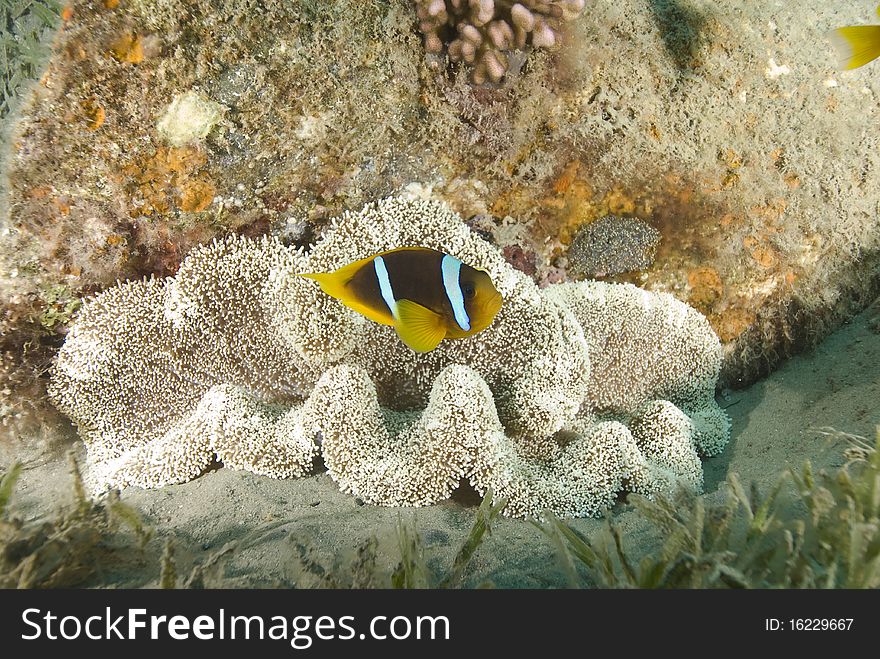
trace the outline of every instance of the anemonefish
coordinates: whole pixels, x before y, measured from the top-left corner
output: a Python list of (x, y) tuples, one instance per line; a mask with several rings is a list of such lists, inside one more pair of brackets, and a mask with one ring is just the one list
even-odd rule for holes
[[(834, 30), (829, 33), (828, 37), (837, 52), (839, 68), (846, 70), (855, 69), (868, 63), (880, 56), (880, 25), (859, 25), (842, 27)], [(876, 11), (880, 16), (880, 5)]]
[(324, 292), (377, 323), (393, 326), (404, 343), (417, 352), (430, 352), (445, 338), (467, 338), (489, 327), (501, 306), (503, 300), (486, 272), (469, 266), (451, 255), (423, 247), (402, 247), (361, 259), (329, 273), (304, 273), (300, 275), (317, 281)]

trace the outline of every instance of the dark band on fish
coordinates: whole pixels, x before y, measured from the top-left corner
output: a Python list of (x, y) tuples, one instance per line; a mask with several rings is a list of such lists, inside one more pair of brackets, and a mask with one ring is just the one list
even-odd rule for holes
[[(442, 313), (450, 305), (443, 290), (440, 272), (442, 254), (425, 250), (402, 250), (385, 253), (371, 260), (368, 267), (361, 268), (346, 286), (358, 300), (374, 308), (387, 310), (390, 315), (394, 316), (394, 311), (382, 291), (379, 272), (384, 267), (393, 300), (409, 299), (438, 313)], [(383, 265), (377, 268), (376, 258), (381, 258)], [(425, 273), (437, 273), (427, 277)]]
[(454, 257), (430, 250), (403, 249), (378, 255), (370, 261), (370, 267), (362, 267), (352, 278), (346, 286), (357, 299), (373, 308), (386, 310), (392, 317), (397, 318), (396, 301), (406, 299), (413, 301), (437, 313), (454, 319), (456, 324), (464, 331), (471, 329), (471, 319), (468, 307), (469, 301), (463, 293), (462, 281), (475, 275), (472, 268)]

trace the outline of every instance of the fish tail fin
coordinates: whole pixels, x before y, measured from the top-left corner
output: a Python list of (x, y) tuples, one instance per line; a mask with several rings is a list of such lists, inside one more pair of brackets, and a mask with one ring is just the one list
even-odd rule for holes
[(837, 54), (839, 68), (843, 70), (855, 69), (868, 63), (880, 56), (880, 25), (844, 26), (831, 31), (828, 36)]
[(319, 283), (323, 291), (334, 298), (345, 300), (351, 296), (346, 287), (358, 272), (372, 258), (367, 258), (349, 264), (339, 268), (333, 272), (325, 273), (299, 273), (300, 276), (315, 280)]
[(310, 279), (317, 281), (323, 291), (330, 296), (338, 299), (344, 297), (346, 293), (345, 288), (346, 281), (339, 278), (336, 271), (331, 273), (297, 273), (298, 276)]

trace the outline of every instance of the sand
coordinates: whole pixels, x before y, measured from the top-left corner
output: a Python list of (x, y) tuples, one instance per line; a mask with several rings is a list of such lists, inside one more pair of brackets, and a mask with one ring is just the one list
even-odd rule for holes
[[(340, 491), (326, 472), (295, 480), (279, 481), (219, 466), (191, 482), (150, 491), (131, 488), (122, 491), (122, 499), (140, 512), (156, 533), (138, 560), (103, 567), (102, 575), (88, 584), (136, 587), (157, 585), (160, 558), (166, 538), (173, 538), (178, 574), (188, 576), (193, 565), (203, 563), (228, 543), (239, 543), (235, 551), (222, 560), (210, 584), (234, 587), (307, 586), (315, 582), (302, 576), (296, 544), (307, 547), (311, 557), (327, 567), (349, 564), (358, 545), (374, 534), (379, 538), (380, 571), (391, 572), (397, 560), (395, 528), (399, 518), (413, 521), (424, 541), (429, 566), (440, 574), (447, 568), (472, 524), (479, 500), (475, 493), (461, 489), (451, 501), (419, 509), (369, 506)], [(719, 400), (733, 419), (732, 441), (720, 456), (705, 461), (705, 497), (714, 500), (724, 496), (726, 475), (735, 471), (744, 483), (755, 482), (765, 492), (789, 466), (798, 468), (808, 459), (817, 470), (842, 466), (844, 441), (830, 441), (817, 430), (826, 427), (870, 437), (880, 421), (880, 368), (880, 303), (876, 303), (809, 353), (791, 359), (773, 374), (742, 391), (720, 391)], [(464, 585), (473, 587), (487, 582), (499, 587), (565, 587), (566, 578), (551, 544), (530, 522), (505, 518), (498, 521), (467, 572)], [(0, 463), (4, 468), (16, 460), (26, 463), (11, 505), (16, 515), (32, 520), (52, 512), (73, 497), (66, 454), (71, 448), (83, 459), (83, 446), (69, 426), (47, 441), (0, 446)], [(641, 517), (622, 502), (610, 513), (624, 532), (624, 542), (636, 557), (652, 549), (655, 540)], [(572, 520), (573, 527), (593, 537), (603, 525), (599, 519)]]

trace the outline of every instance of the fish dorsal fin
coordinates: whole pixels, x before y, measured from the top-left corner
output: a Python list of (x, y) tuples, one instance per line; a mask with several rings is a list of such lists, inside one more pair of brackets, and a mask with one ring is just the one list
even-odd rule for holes
[(418, 352), (428, 352), (434, 349), (446, 335), (446, 328), (441, 315), (411, 300), (397, 300), (397, 316), (395, 324), (395, 328), (402, 341), (409, 347)]

